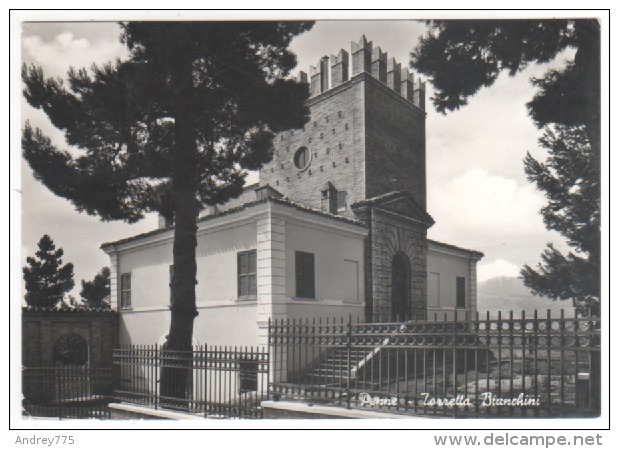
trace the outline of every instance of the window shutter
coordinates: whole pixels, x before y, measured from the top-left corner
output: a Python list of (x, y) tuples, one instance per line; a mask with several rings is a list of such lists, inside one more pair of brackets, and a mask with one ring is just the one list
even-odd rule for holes
[(296, 296), (300, 298), (315, 298), (315, 281), (314, 254), (297, 251), (295, 254), (296, 272)]
[(466, 306), (465, 293), (465, 278), (463, 277), (457, 277), (456, 280), (456, 296), (457, 294), (456, 303), (456, 307), (459, 308), (465, 308)]
[(131, 308), (131, 273), (125, 273), (121, 275), (121, 308)]
[(256, 250), (244, 252), (238, 254), (238, 262), (237, 266), (238, 280), (238, 298), (256, 297), (257, 293), (256, 262)]

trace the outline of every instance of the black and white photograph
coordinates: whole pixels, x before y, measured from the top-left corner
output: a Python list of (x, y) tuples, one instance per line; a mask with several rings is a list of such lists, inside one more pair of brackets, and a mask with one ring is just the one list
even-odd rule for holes
[[(351, 13), (273, 11), (224, 13), (220, 11), (22, 12), (11, 19), (12, 56), (11, 195), (11, 310), (11, 426), (16, 429), (177, 427), (204, 428), (356, 428), (358, 418), (382, 426), (413, 429), (607, 428), (609, 424), (609, 205), (608, 72), (609, 14), (608, 10), (505, 13), (408, 11)], [(589, 444), (589, 434), (558, 433), (567, 445)], [(436, 445), (456, 445), (445, 432), (426, 437)], [(480, 437), (469, 445), (502, 445)]]

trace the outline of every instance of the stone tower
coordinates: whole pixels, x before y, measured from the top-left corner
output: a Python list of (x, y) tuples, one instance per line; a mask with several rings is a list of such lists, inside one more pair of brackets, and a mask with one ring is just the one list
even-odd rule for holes
[[(344, 215), (364, 221), (371, 230), (366, 245), (366, 315), (384, 319), (406, 316), (419, 319), (425, 318), (426, 302), (427, 254), (426, 229), (434, 223), (426, 211), (425, 109), (425, 84), (370, 42), (363, 36), (358, 43), (352, 41), (350, 55), (344, 48), (335, 56), (321, 58), (315, 67), (310, 67), (308, 104), (311, 118), (304, 128), (281, 133), (275, 137), (273, 160), (260, 170), (260, 185), (268, 184), (290, 199), (329, 213)], [(308, 82), (308, 76), (302, 71), (297, 79), (301, 82)]]

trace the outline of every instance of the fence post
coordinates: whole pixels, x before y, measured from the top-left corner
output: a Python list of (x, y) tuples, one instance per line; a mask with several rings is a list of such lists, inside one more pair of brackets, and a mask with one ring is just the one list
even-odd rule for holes
[(452, 361), (453, 383), (453, 396), (455, 402), (453, 408), (453, 417), (456, 418), (457, 416), (457, 407), (458, 409), (457, 400), (457, 315), (457, 309), (454, 310), (453, 335), (453, 350)]
[(350, 409), (350, 392), (351, 370), (351, 326), (352, 328), (351, 314), (349, 314), (347, 325), (347, 380), (346, 389), (347, 405), (347, 409)]
[(154, 359), (155, 367), (155, 405), (155, 410), (158, 410), (159, 396), (161, 392), (159, 383), (160, 381), (159, 377), (160, 369), (160, 347), (157, 345), (155, 345), (155, 361)]

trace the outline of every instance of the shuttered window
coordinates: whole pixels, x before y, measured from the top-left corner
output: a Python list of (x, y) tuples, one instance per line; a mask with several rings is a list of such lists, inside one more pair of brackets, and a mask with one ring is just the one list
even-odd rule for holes
[(295, 251), (295, 265), (296, 287), (296, 297), (301, 298), (306, 298), (315, 299), (315, 281), (314, 258), (314, 254), (300, 251)]
[(245, 299), (252, 299), (256, 298), (257, 294), (256, 265), (256, 250), (251, 250), (253, 251), (242, 252), (238, 254), (238, 297)]
[(131, 308), (131, 273), (122, 273), (121, 276), (121, 309)]
[(337, 212), (341, 212), (346, 210), (347, 208), (347, 192), (345, 191), (338, 191), (337, 194)]
[(456, 308), (466, 308), (465, 291), (465, 277), (456, 277)]

